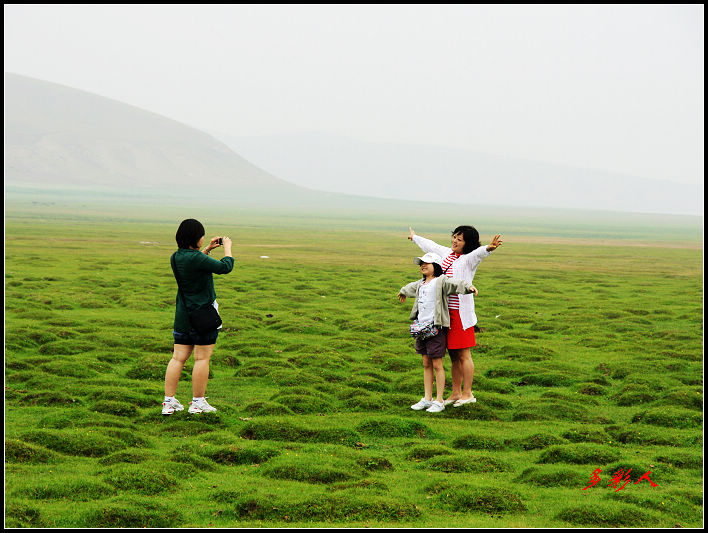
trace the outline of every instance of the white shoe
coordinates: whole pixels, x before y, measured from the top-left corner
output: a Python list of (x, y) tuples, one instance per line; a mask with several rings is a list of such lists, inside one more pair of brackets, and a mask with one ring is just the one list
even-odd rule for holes
[(431, 406), (425, 411), (433, 413), (436, 412), (440, 412), (444, 410), (445, 406), (443, 402), (441, 402), (433, 401)]
[(174, 398), (172, 400), (162, 403), (163, 406), (162, 411), (162, 415), (170, 415), (177, 411), (181, 411), (185, 408), (179, 401)]
[(424, 398), (420, 398), (422, 399), (417, 403), (411, 406), (411, 409), (416, 410), (421, 410), (426, 409), (431, 406), (433, 402)]
[(466, 400), (462, 399), (458, 399), (453, 405), (454, 408), (460, 407), (469, 403), (476, 403), (476, 399), (473, 395), (470, 399), (466, 399)]
[(203, 400), (191, 401), (189, 407), (188, 412), (192, 414), (199, 413), (210, 412), (214, 412), (218, 410), (207, 403), (206, 399), (201, 399)]

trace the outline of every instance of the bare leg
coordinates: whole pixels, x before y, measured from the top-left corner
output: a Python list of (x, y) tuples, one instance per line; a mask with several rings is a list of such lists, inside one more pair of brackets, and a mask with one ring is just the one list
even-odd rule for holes
[(210, 358), (213, 352), (215, 344), (210, 345), (199, 345), (195, 346), (194, 355), (195, 361), (192, 374), (193, 396), (196, 397), (204, 397), (206, 392), (207, 383), (209, 374), (209, 370)]
[(175, 396), (180, 376), (185, 363), (191, 354), (194, 346), (188, 345), (175, 344), (172, 358), (168, 364), (165, 376), (165, 396)]
[(432, 360), (433, 367), (435, 374), (436, 388), (437, 392), (436, 401), (443, 403), (444, 398), (445, 378), (445, 372), (443, 364), (443, 358), (436, 358)]
[(433, 363), (430, 357), (423, 355), (424, 377), (424, 396), (426, 400), (432, 400), (433, 376)]
[(466, 400), (473, 397), (472, 390), (471, 391), (474, 375), (474, 364), (471, 357), (471, 352), (470, 348), (459, 349), (459, 360), (461, 367), (461, 371), (463, 382), (463, 389), (461, 398)]
[(461, 350), (455, 349), (448, 349), (451, 361), (452, 387), (452, 392), (448, 399), (449, 401), (453, 401), (462, 398), (462, 386), (463, 376), (462, 365), (460, 359), (460, 354)]

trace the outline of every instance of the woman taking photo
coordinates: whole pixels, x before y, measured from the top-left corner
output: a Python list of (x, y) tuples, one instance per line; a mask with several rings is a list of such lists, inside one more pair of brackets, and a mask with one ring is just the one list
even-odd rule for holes
[[(474, 373), (474, 364), (471, 357), (470, 348), (476, 345), (474, 326), (478, 323), (474, 308), (474, 295), (466, 295), (451, 295), (448, 303), (450, 312), (450, 328), (448, 333), (447, 346), (451, 360), (452, 386), (452, 393), (444, 403), (459, 407), (468, 403), (477, 402), (471, 390)], [(451, 247), (442, 246), (431, 240), (419, 236), (411, 229), (408, 238), (416, 244), (426, 253), (433, 252), (443, 258), (442, 266), (445, 275), (472, 283), (477, 267), (482, 260), (490, 255), (492, 251), (502, 244), (501, 235), (495, 235), (491, 243), (484, 247), (480, 243), (479, 234), (473, 226), (458, 226), (452, 233)]]
[[(226, 274), (232, 271), (234, 264), (231, 248), (233, 242), (227, 237), (214, 237), (204, 250), (200, 251), (204, 241), (205, 229), (199, 221), (192, 219), (186, 219), (180, 225), (176, 234), (178, 249), (171, 257), (172, 268), (178, 285), (175, 316), (173, 329), (174, 343), (173, 356), (168, 365), (165, 376), (165, 398), (161, 414), (170, 415), (185, 408), (175, 397), (180, 376), (185, 363), (193, 351), (195, 360), (192, 375), (193, 399), (190, 403), (188, 413), (212, 412), (217, 410), (207, 403), (205, 395), (209, 372), (209, 363), (221, 325), (212, 274)], [(224, 247), (224, 259), (218, 260), (209, 257), (211, 250), (220, 246)]]

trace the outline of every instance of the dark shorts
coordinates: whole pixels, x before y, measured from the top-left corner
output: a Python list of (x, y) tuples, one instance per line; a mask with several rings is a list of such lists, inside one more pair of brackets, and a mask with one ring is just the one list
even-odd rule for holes
[(218, 329), (211, 332), (200, 334), (193, 330), (188, 334), (181, 333), (173, 330), (173, 335), (175, 344), (188, 345), (211, 345), (215, 344), (218, 336)]
[(447, 336), (448, 328), (444, 327), (440, 327), (438, 335), (423, 340), (417, 339), (415, 341), (415, 349), (416, 353), (427, 356), (434, 359), (444, 357), (447, 346)]

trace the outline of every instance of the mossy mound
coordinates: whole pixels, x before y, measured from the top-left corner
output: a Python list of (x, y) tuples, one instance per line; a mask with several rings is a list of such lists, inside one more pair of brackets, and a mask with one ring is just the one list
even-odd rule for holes
[(511, 464), (493, 457), (484, 455), (470, 455), (468, 456), (454, 455), (448, 456), (437, 456), (428, 460), (425, 464), (425, 468), (450, 473), (479, 472), (506, 472), (513, 471), (513, 467)]
[(586, 464), (603, 465), (616, 460), (620, 458), (620, 453), (616, 451), (602, 446), (587, 444), (571, 444), (562, 446), (554, 446), (543, 451), (537, 463), (557, 463)]
[(674, 390), (664, 394), (660, 400), (657, 403), (661, 405), (667, 405), (684, 408), (698, 410), (702, 410), (703, 408), (702, 391), (692, 388), (687, 387)]
[(260, 464), (267, 461), (271, 458), (280, 454), (277, 450), (269, 448), (257, 448), (232, 445), (209, 450), (204, 454), (216, 463), (231, 466), (231, 465), (252, 464)]
[(179, 511), (167, 506), (159, 504), (152, 499), (122, 499), (101, 504), (100, 507), (86, 512), (82, 518), (82, 526), (88, 528), (159, 528), (178, 527), (182, 524), (183, 519)]
[(468, 434), (457, 438), (452, 442), (452, 448), (463, 449), (490, 450), (500, 450), (504, 448), (504, 445), (502, 441), (493, 437), (479, 435), (477, 434)]
[(454, 451), (442, 446), (433, 445), (429, 446), (415, 446), (410, 449), (406, 455), (406, 459), (419, 461), (442, 455), (453, 455)]
[(450, 418), (468, 420), (491, 421), (497, 421), (501, 420), (500, 413), (497, 409), (489, 405), (484, 404), (480, 399), (475, 403), (471, 404), (467, 404), (457, 408), (452, 407), (448, 407), (443, 411), (438, 414), (445, 418)]
[(629, 384), (624, 386), (618, 394), (613, 397), (618, 406), (631, 406), (643, 403), (649, 403), (657, 399), (656, 392), (645, 385), (639, 384)]
[(36, 500), (47, 500), (58, 499), (72, 501), (88, 501), (105, 498), (113, 495), (115, 491), (112, 487), (99, 481), (88, 479), (83, 479), (79, 480), (59, 480), (49, 483), (34, 484), (24, 488), (21, 493), (25, 498)]
[(295, 413), (292, 410), (281, 403), (268, 401), (257, 402), (247, 405), (245, 409), (250, 413), (261, 416), (274, 415), (291, 415)]
[(356, 432), (346, 429), (333, 428), (311, 429), (295, 425), (289, 422), (271, 421), (255, 421), (247, 424), (240, 432), (241, 437), (252, 440), (265, 440), (303, 442), (318, 442), (351, 446), (362, 440)]
[(7, 503), (5, 510), (5, 528), (39, 528), (48, 527), (49, 525), (37, 506), (27, 503), (19, 501), (13, 501)]
[(611, 440), (624, 444), (635, 444), (665, 446), (682, 446), (687, 444), (687, 439), (680, 436), (677, 432), (668, 436), (665, 431), (649, 426), (644, 426), (639, 430), (632, 428), (628, 429), (624, 426), (613, 425), (606, 428), (607, 433), (611, 436)]
[(577, 422), (583, 422), (588, 420), (588, 409), (581, 406), (566, 402), (549, 400), (543, 400), (534, 403), (523, 405), (516, 411), (512, 415), (512, 421), (539, 420), (553, 420), (562, 419)]
[(490, 514), (520, 513), (526, 511), (526, 507), (518, 493), (510, 489), (497, 487), (471, 487), (462, 485), (438, 496), (438, 500), (444, 508), (458, 512), (474, 512)]
[(25, 395), (20, 401), (21, 404), (27, 405), (48, 406), (46, 407), (61, 406), (67, 407), (77, 405), (81, 405), (81, 401), (78, 397), (61, 392), (49, 391), (42, 391)]
[(651, 509), (667, 515), (684, 520), (699, 523), (702, 518), (702, 504), (697, 505), (693, 504), (685, 498), (676, 494), (649, 494), (645, 492), (641, 493), (634, 491), (622, 490), (618, 492), (612, 491), (603, 495), (602, 499), (636, 506), (643, 509)]
[(285, 406), (294, 413), (301, 414), (322, 414), (331, 412), (333, 408), (331, 401), (315, 396), (296, 394), (298, 393), (281, 393), (270, 399)]
[(521, 377), (516, 383), (519, 386), (559, 387), (570, 386), (574, 382), (570, 377), (564, 374), (549, 372), (548, 373), (532, 374), (528, 374)]
[(542, 449), (554, 445), (565, 444), (564, 440), (554, 435), (539, 433), (514, 439), (509, 439), (504, 442), (505, 446), (520, 449), (527, 450)]
[[(346, 407), (346, 410), (362, 412), (376, 412), (385, 411), (395, 407), (397, 405), (403, 405), (403, 402), (397, 401), (389, 395), (388, 400), (383, 400), (381, 395), (377, 394), (364, 392), (356, 395), (342, 402), (342, 405)], [(405, 403), (408, 403), (408, 397), (405, 398)]]
[(393, 465), (387, 458), (379, 456), (366, 456), (364, 457), (359, 457), (357, 460), (357, 464), (363, 468), (368, 471), (387, 470), (393, 470)]
[(655, 458), (656, 461), (680, 468), (693, 469), (701, 469), (703, 466), (703, 457), (700, 455), (678, 452), (660, 455)]
[(31, 445), (16, 439), (6, 439), (5, 444), (5, 462), (12, 463), (42, 464), (52, 462), (57, 460), (56, 454), (40, 446)]
[(104, 433), (92, 431), (44, 430), (34, 430), (23, 435), (23, 439), (64, 454), (89, 457), (102, 457), (128, 446), (119, 439), (107, 437)]
[(703, 420), (702, 414), (691, 410), (669, 407), (658, 407), (648, 410), (639, 412), (634, 415), (631, 420), (632, 423), (640, 423), (672, 428), (697, 428), (702, 427)]
[(297, 481), (314, 484), (325, 484), (346, 481), (357, 477), (348, 470), (313, 464), (305, 465), (300, 464), (286, 465), (282, 464), (280, 465), (270, 466), (262, 470), (263, 475), (276, 479)]
[(387, 498), (357, 497), (338, 495), (326, 495), (297, 502), (273, 501), (273, 497), (248, 497), (238, 500), (231, 506), (230, 513), (240, 519), (314, 522), (325, 521), (371, 521), (389, 522), (413, 520), (421, 515), (420, 509), (414, 505)]
[(579, 526), (588, 527), (592, 526), (601, 527), (634, 527), (651, 524), (655, 521), (652, 517), (635, 506), (614, 504), (610, 505), (600, 504), (595, 504), (591, 505), (582, 505), (566, 507), (559, 512), (556, 516), (557, 519)]
[(515, 392), (516, 388), (513, 384), (504, 382), (498, 380), (490, 379), (484, 376), (475, 376), (474, 380), (473, 389), (485, 392), (493, 392), (501, 394), (511, 394)]
[(593, 443), (600, 444), (609, 442), (611, 439), (609, 435), (604, 431), (600, 429), (592, 429), (584, 427), (576, 427), (568, 430), (562, 434), (562, 437), (574, 443)]
[(146, 495), (155, 495), (163, 492), (179, 484), (179, 480), (174, 474), (174, 472), (168, 472), (168, 467), (151, 467), (143, 465), (138, 466), (130, 464), (120, 464), (112, 467), (102, 475), (104, 481), (115, 488), (124, 491), (134, 492)]
[(608, 394), (607, 388), (599, 384), (591, 382), (592, 383), (579, 383), (577, 391), (578, 393), (590, 396), (603, 396)]
[(135, 450), (131, 449), (129, 450), (125, 450), (105, 456), (99, 459), (98, 463), (102, 465), (110, 465), (126, 463), (129, 464), (138, 464), (154, 458), (154, 455), (144, 450)]
[(383, 493), (391, 492), (387, 484), (375, 479), (364, 479), (360, 480), (329, 484), (328, 488), (333, 491), (338, 490), (361, 489), (374, 492)]
[(516, 479), (516, 481), (543, 487), (573, 487), (582, 488), (588, 485), (588, 481), (591, 476), (586, 472), (581, 472), (565, 467), (532, 467), (525, 470)]
[(118, 388), (112, 388), (108, 390), (95, 390), (87, 396), (96, 402), (101, 401), (119, 401), (123, 403), (128, 403), (141, 408), (152, 408), (159, 405), (162, 397), (160, 393), (154, 394), (150, 391), (143, 391), (144, 393), (133, 391), (123, 387)]
[(374, 437), (380, 438), (411, 437), (424, 438), (432, 436), (433, 432), (429, 427), (422, 423), (415, 421), (399, 418), (387, 418), (385, 419), (368, 419), (358, 425), (356, 429), (362, 433)]
[(93, 403), (92, 410), (95, 412), (116, 415), (114, 416), (129, 417), (134, 417), (138, 415), (138, 409), (134, 404), (123, 401), (107, 400), (100, 400)]

